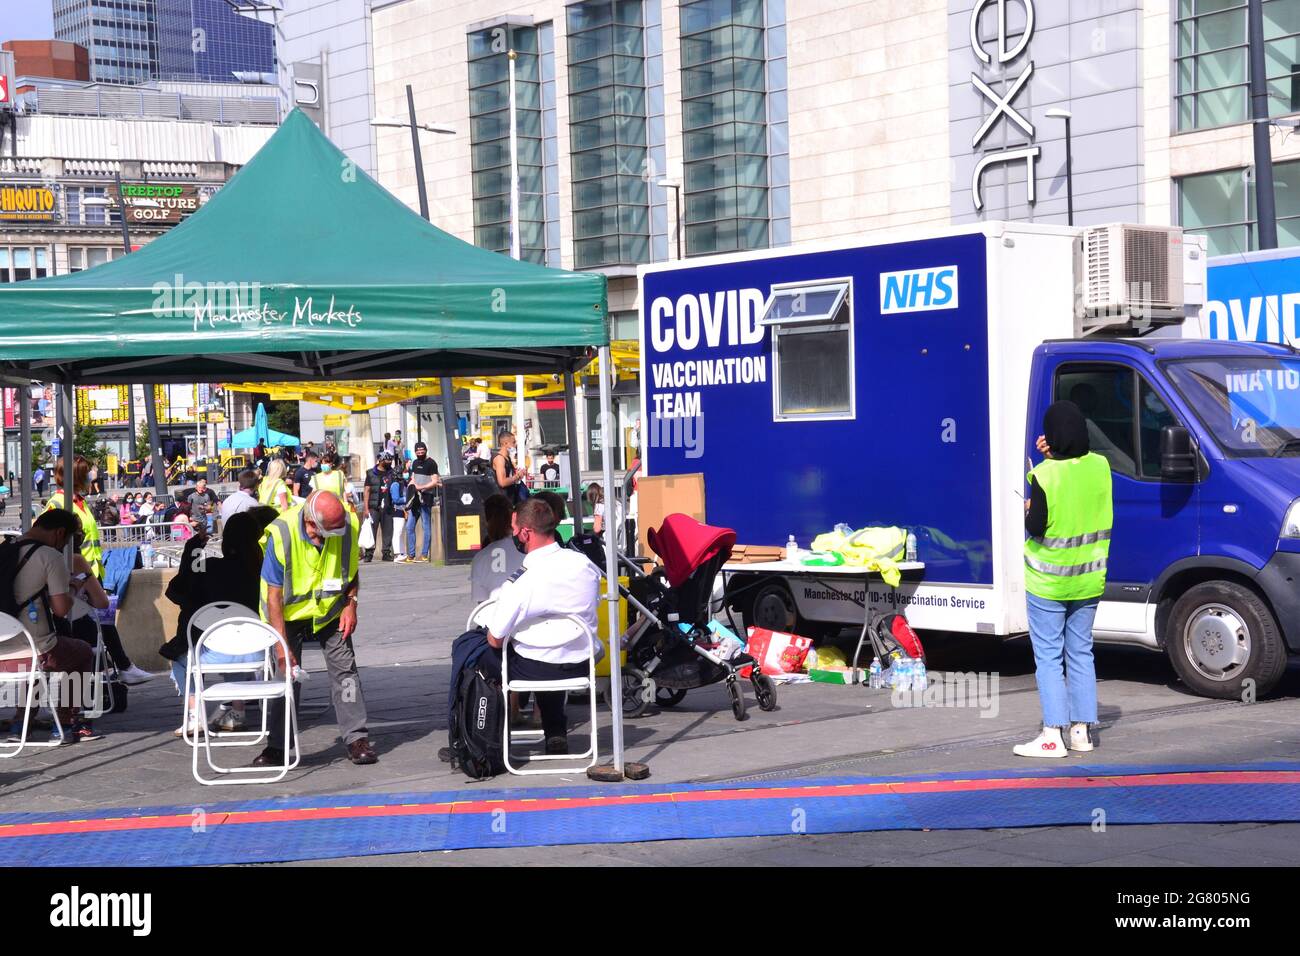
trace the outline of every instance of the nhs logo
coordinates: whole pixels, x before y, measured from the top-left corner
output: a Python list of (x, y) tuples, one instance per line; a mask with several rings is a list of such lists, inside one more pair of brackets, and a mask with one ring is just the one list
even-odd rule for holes
[(958, 267), (954, 265), (924, 269), (880, 274), (880, 311), (882, 315), (901, 313), (953, 309), (958, 308)]

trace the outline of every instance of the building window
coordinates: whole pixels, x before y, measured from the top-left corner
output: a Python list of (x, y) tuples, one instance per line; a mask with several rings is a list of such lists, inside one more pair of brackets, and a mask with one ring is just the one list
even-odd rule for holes
[(500, 25), (468, 35), (472, 179), (475, 245), (507, 254), (511, 252), (510, 195), (511, 187), (509, 108), (509, 50), (516, 50), (516, 126), (519, 186), (519, 241), (521, 259), (547, 265), (547, 195), (545, 142), (542, 57), (539, 48), (539, 27)]
[(642, 0), (592, 0), (567, 7), (567, 34), (574, 225), (574, 265), (578, 269), (649, 262), (649, 202), (647, 176), (647, 107)]
[(774, 416), (775, 421), (852, 418), (854, 414), (852, 311), (851, 282), (847, 278), (814, 282), (773, 286), (761, 323), (770, 330), (772, 341)]
[(120, 223), (120, 214), (117, 208), (104, 205), (103, 201), (108, 197), (106, 187), (92, 186), (70, 186), (64, 189), (66, 219), (69, 224), (96, 226), (103, 226)]
[(72, 273), (86, 270), (114, 259), (114, 247), (92, 247), (70, 246), (68, 250), (68, 272)]
[(763, 0), (691, 0), (680, 5), (686, 253), (697, 255), (762, 248), (769, 246), (769, 192), (766, 61)]
[(0, 283), (9, 283), (44, 277), (50, 274), (49, 266), (50, 258), (48, 249), (44, 247), (12, 247), (0, 246)]
[[(1241, 123), (1250, 119), (1247, 3), (1242, 0), (1178, 0), (1175, 68), (1177, 91), (1176, 103), (1177, 127), (1179, 131)], [(1300, 112), (1300, 0), (1263, 0), (1263, 13), (1266, 68), (1270, 116)]]
[[(1254, 183), (1250, 169), (1234, 169), (1185, 177), (1178, 180), (1180, 224), (1187, 232), (1207, 234), (1210, 256), (1247, 252), (1258, 247)], [(1300, 161), (1274, 164), (1275, 199), (1279, 247), (1300, 245)]]

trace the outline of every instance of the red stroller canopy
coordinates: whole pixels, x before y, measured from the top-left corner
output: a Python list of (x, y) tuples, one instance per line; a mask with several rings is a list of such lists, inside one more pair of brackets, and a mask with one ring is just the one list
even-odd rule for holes
[(684, 514), (676, 513), (667, 516), (659, 530), (649, 529), (647, 540), (651, 548), (663, 561), (669, 586), (679, 587), (701, 566), (724, 551), (724, 561), (730, 554), (737, 538), (734, 530), (714, 527), (703, 524)]

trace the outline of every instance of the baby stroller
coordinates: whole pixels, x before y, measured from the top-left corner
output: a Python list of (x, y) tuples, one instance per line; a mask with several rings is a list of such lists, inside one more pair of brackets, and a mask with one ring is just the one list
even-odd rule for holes
[[(648, 531), (647, 540), (664, 565), (648, 574), (625, 555), (616, 552), (621, 574), (629, 576), (630, 586), (618, 588), (629, 605), (629, 628), (621, 637), (621, 645), (627, 652), (627, 665), (622, 674), (623, 712), (626, 717), (640, 716), (652, 701), (669, 708), (681, 702), (688, 690), (725, 681), (736, 720), (746, 719), (746, 702), (739, 679), (739, 670), (752, 664), (750, 678), (761, 711), (776, 709), (776, 686), (743, 651), (726, 658), (718, 653), (711, 628), (710, 604), (714, 580), (731, 554), (736, 532), (702, 524), (683, 514), (667, 515), (660, 529)], [(589, 534), (572, 537), (568, 545), (583, 553), (605, 573), (605, 554), (603, 538)]]

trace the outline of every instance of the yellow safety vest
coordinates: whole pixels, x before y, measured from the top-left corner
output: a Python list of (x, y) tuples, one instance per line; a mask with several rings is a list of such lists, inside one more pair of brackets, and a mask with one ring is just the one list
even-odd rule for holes
[(1024, 544), (1025, 582), (1027, 592), (1039, 597), (1060, 602), (1096, 598), (1104, 593), (1113, 517), (1111, 472), (1109, 462), (1098, 454), (1090, 452), (1078, 458), (1060, 460), (1046, 459), (1030, 472), (1046, 496), (1049, 511), (1046, 532), (1042, 537), (1029, 537)]
[[(74, 495), (74, 512), (81, 518), (84, 541), (80, 550), (96, 577), (102, 580), (104, 573), (103, 554), (98, 524), (84, 501), (78, 501)], [(63, 507), (64, 500), (62, 491), (56, 491), (47, 502), (46, 511)]]
[(258, 500), (260, 505), (280, 508), (277, 502), (281, 492), (289, 493), (286, 483), (281, 479), (270, 481), (263, 479), (259, 485)]
[[(268, 527), (262, 540), (263, 549), (271, 548), (284, 571), (283, 608), (285, 622), (311, 620), (317, 632), (338, 618), (345, 604), (348, 587), (357, 571), (359, 558), (359, 520), (353, 511), (347, 513), (348, 523), (343, 536), (326, 538), (322, 548), (317, 549), (306, 536), (302, 519), (303, 505), (296, 505), (287, 511)], [(261, 583), (261, 616), (268, 621), (268, 584), (264, 577)]]
[(312, 489), (318, 491), (331, 491), (343, 501), (345, 493), (346, 480), (340, 471), (332, 471), (328, 473), (321, 472), (312, 476), (311, 483)]

